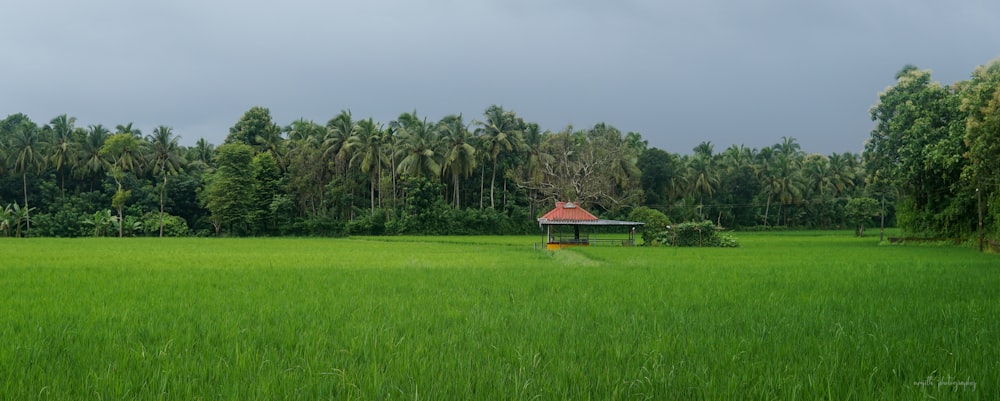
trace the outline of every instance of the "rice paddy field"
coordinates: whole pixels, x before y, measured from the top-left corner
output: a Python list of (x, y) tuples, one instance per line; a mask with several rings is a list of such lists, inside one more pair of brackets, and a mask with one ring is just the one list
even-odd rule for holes
[(186, 238), (0, 239), (0, 400), (828, 400), (991, 400), (1000, 398), (1000, 256), (954, 246), (879, 245), (877, 237), (855, 238), (848, 232), (797, 232), (793, 233), (736, 233), (742, 247), (730, 249), (593, 247), (558, 251), (536, 250), (539, 237), (401, 237), (329, 239), (208, 239)]

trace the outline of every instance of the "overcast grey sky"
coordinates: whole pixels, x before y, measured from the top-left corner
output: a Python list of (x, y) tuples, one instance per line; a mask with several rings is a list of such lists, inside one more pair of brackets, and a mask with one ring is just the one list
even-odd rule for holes
[(276, 122), (284, 126), (301, 117), (323, 123), (346, 108), (357, 118), (371, 117), (386, 124), (408, 110), (435, 121), (448, 114), (462, 113), (467, 122), (480, 118), (486, 107), (497, 103), (545, 129), (586, 128), (603, 121), (624, 131), (639, 131), (654, 147), (685, 154), (701, 141), (712, 141), (717, 152), (735, 143), (758, 148), (778, 143), (782, 136), (796, 137), (807, 153), (860, 152), (872, 126), (867, 112), (901, 67), (909, 63), (932, 70), (935, 79), (945, 84), (968, 78), (975, 67), (1000, 56), (1000, 2), (993, 0), (942, 1), (916, 0), (704, 0), (698, 1), (608, 0), (395, 0), (339, 1), (175, 0), (154, 2), (127, 0), (17, 0), (4, 6), (0, 35), (0, 115), (23, 112), (41, 125), (63, 112), (76, 117), (78, 127), (99, 123), (109, 126), (131, 122), (148, 134), (156, 125), (170, 125), (187, 146), (202, 137), (218, 145), (242, 114), (254, 105), (269, 107)]

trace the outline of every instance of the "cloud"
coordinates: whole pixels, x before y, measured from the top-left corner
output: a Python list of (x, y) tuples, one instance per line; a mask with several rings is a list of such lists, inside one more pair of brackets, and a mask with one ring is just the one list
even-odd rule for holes
[(79, 117), (80, 124), (134, 122), (146, 131), (159, 124), (171, 125), (188, 145), (203, 137), (218, 144), (242, 113), (254, 105), (269, 107), (280, 125), (301, 117), (324, 122), (344, 108), (385, 123), (411, 109), (430, 119), (461, 112), (470, 122), (491, 104), (500, 104), (546, 129), (559, 130), (571, 123), (580, 129), (604, 121), (624, 131), (638, 131), (655, 146), (683, 154), (705, 139), (721, 149), (733, 143), (767, 147), (786, 135), (798, 138), (808, 152), (860, 151), (871, 125), (866, 112), (902, 65), (909, 63), (934, 70), (936, 78), (948, 83), (967, 77), (975, 67), (996, 57), (1000, 4), (980, 0), (951, 4), (927, 1), (817, 1), (769, 0), (749, 3), (715, 0), (696, 2), (637, 0), (615, 1), (444, 0), (340, 2), (293, 0), (283, 2), (178, 0), (162, 2), (40, 0), (9, 5), (4, 13), (12, 16), (0, 28), (0, 46), (6, 49), (2, 61), (10, 79), (0, 81), (0, 112), (24, 112), (41, 122), (63, 113)]

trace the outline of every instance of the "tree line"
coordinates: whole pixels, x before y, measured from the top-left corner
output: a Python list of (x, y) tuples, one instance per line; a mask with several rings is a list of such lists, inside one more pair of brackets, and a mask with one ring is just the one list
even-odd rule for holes
[(839, 227), (849, 224), (848, 201), (864, 193), (860, 156), (848, 153), (825, 156), (804, 153), (794, 138), (783, 138), (781, 143), (759, 150), (736, 145), (716, 154), (711, 143), (701, 143), (691, 155), (679, 155), (650, 147), (638, 132), (623, 133), (604, 122), (588, 129), (566, 128), (558, 132), (545, 131), (499, 106), (490, 106), (478, 120), (466, 122), (461, 115), (450, 115), (434, 122), (408, 111), (386, 125), (369, 119), (355, 119), (349, 111), (340, 112), (323, 125), (302, 118), (282, 128), (272, 120), (268, 108), (252, 107), (238, 120), (219, 147), (201, 139), (192, 147), (181, 146), (171, 127), (159, 125), (148, 136), (128, 124), (109, 129), (99, 124), (77, 128), (74, 118), (61, 115), (40, 126), (22, 114), (10, 115), (0, 123), (4, 154), (0, 193), (5, 206), (3, 235), (73, 236), (98, 235), (339, 235), (346, 233), (529, 233), (537, 230), (534, 219), (558, 200), (573, 200), (606, 217), (623, 217), (641, 205), (659, 210), (675, 221), (708, 219), (730, 227), (779, 226), (806, 227)]
[(355, 118), (344, 110), (323, 124), (301, 118), (283, 127), (274, 122), (267, 107), (253, 107), (242, 115), (219, 146), (200, 138), (193, 147), (179, 145), (179, 137), (170, 126), (159, 126), (147, 135), (127, 123), (111, 129), (100, 124), (78, 127), (74, 118), (63, 114), (42, 125), (19, 113), (0, 120), (0, 236), (330, 235), (420, 233), (488, 234), (537, 233), (535, 218), (559, 200), (572, 200), (605, 218), (625, 218), (639, 209), (658, 211), (674, 222), (709, 220), (719, 226), (744, 229), (870, 227), (880, 219), (919, 234), (966, 235), (975, 227), (975, 187), (981, 191), (988, 227), (996, 227), (996, 177), (997, 118), (996, 63), (976, 70), (972, 80), (945, 87), (929, 82), (929, 72), (908, 67), (899, 72), (897, 85), (886, 90), (871, 111), (875, 127), (863, 153), (805, 153), (794, 137), (783, 137), (772, 146), (756, 149), (736, 144), (717, 152), (712, 143), (704, 141), (686, 155), (650, 147), (638, 132), (623, 132), (604, 122), (583, 130), (570, 126), (553, 133), (495, 104), (469, 122), (460, 115), (449, 115), (434, 121), (410, 111), (387, 123)]

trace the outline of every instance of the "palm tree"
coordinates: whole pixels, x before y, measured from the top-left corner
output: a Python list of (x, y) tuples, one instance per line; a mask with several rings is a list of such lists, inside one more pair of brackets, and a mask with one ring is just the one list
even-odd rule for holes
[(371, 213), (375, 214), (375, 189), (381, 179), (382, 168), (388, 164), (388, 159), (383, 148), (384, 137), (380, 124), (376, 124), (372, 118), (357, 122), (355, 134), (349, 138), (347, 147), (353, 152), (350, 161), (350, 165), (358, 165), (361, 171), (369, 175), (370, 183), (370, 191)]
[(397, 166), (396, 157), (396, 149), (400, 146), (401, 138), (397, 133), (398, 129), (397, 124), (391, 123), (383, 129), (383, 152), (387, 155), (388, 159), (389, 174), (391, 178), (391, 206), (394, 210), (397, 206), (398, 188), (398, 179), (399, 175), (396, 171), (395, 166)]
[(831, 179), (830, 165), (828, 159), (823, 155), (813, 154), (806, 157), (802, 165), (802, 171), (808, 184), (807, 187), (813, 199), (820, 201), (825, 201), (829, 192), (833, 187)]
[(78, 155), (79, 159), (75, 166), (78, 170), (78, 176), (82, 178), (87, 177), (91, 177), (91, 187), (97, 177), (102, 177), (109, 165), (108, 161), (100, 154), (102, 148), (110, 133), (106, 128), (99, 124), (90, 126), (84, 139), (80, 146)]
[(134, 128), (132, 122), (125, 124), (120, 124), (116, 125), (116, 130), (115, 134), (129, 134), (138, 139), (142, 138), (142, 134), (141, 130)]
[(109, 137), (105, 140), (104, 145), (101, 149), (101, 155), (109, 160), (112, 167), (117, 169), (121, 172), (126, 172), (130, 171), (140, 173), (144, 165), (144, 161), (143, 144), (140, 137), (136, 137), (130, 133), (119, 133)]
[(23, 213), (26, 224), (26, 230), (30, 230), (30, 213), (27, 185), (27, 175), (30, 170), (39, 171), (44, 165), (44, 144), (39, 135), (37, 126), (28, 120), (24, 120), (13, 126), (13, 134), (10, 138), (14, 172), (22, 175), (24, 201)]
[(804, 185), (802, 181), (802, 176), (799, 161), (787, 158), (782, 154), (777, 154), (773, 168), (774, 173), (775, 194), (779, 202), (779, 220), (783, 215), (784, 205), (794, 203), (801, 199)]
[(160, 187), (160, 203), (159, 236), (163, 238), (163, 222), (165, 197), (168, 180), (168, 176), (175, 175), (179, 172), (183, 165), (184, 160), (181, 156), (181, 150), (178, 144), (179, 137), (173, 135), (172, 127), (162, 125), (154, 129), (153, 134), (146, 137), (149, 163), (152, 165), (152, 174), (161, 176), (163, 181)]
[(828, 157), (829, 167), (829, 180), (834, 192), (835, 196), (840, 196), (846, 191), (855, 186), (856, 171), (852, 168), (851, 163), (854, 159), (853, 155), (849, 153), (841, 154), (833, 153)]
[(455, 208), (460, 208), (460, 179), (469, 177), (476, 166), (476, 149), (469, 143), (472, 139), (467, 126), (463, 123), (461, 115), (450, 115), (443, 118), (438, 125), (438, 129), (445, 144), (445, 150), (443, 170), (444, 174), (450, 174), (453, 181), (453, 200)]
[(775, 151), (779, 154), (783, 156), (788, 160), (796, 160), (801, 158), (802, 156), (801, 146), (797, 142), (796, 138), (792, 137), (782, 136), (782, 142), (773, 146)]
[(534, 123), (530, 123), (525, 126), (522, 136), (525, 151), (527, 157), (527, 161), (524, 178), (529, 185), (530, 191), (529, 197), (530, 201), (530, 206), (529, 215), (535, 216), (535, 209), (536, 193), (544, 178), (544, 168), (546, 165), (554, 162), (555, 158), (544, 150), (543, 145), (549, 134), (548, 131), (542, 132), (538, 124)]
[[(711, 197), (715, 192), (720, 182), (719, 176), (714, 166), (713, 159), (709, 153), (698, 153), (688, 160), (687, 168), (691, 192), (699, 195), (699, 204), (703, 207), (706, 199)], [(704, 209), (702, 209), (703, 217), (704, 217)]]
[(204, 169), (209, 167), (213, 160), (214, 150), (214, 146), (204, 138), (199, 138), (194, 147), (188, 149), (187, 159), (190, 164), (188, 166), (196, 166), (200, 169)]
[(396, 169), (399, 174), (417, 178), (427, 178), (432, 179), (441, 175), (441, 165), (443, 157), (440, 147), (441, 143), (436, 131), (432, 125), (427, 123), (426, 119), (419, 119), (415, 111), (411, 113), (404, 113), (397, 119), (396, 123), (400, 137), (400, 143), (395, 151), (399, 164)]
[(353, 122), (350, 110), (345, 110), (329, 121), (326, 126), (327, 130), (326, 135), (322, 143), (323, 155), (327, 160), (332, 160), (340, 169), (342, 174), (346, 174), (349, 160), (349, 155), (350, 147), (348, 144), (350, 137), (354, 135), (357, 125)]
[(722, 153), (722, 162), (726, 171), (731, 173), (737, 171), (750, 167), (756, 154), (753, 149), (745, 147), (744, 145), (737, 145), (733, 144)]
[(123, 209), (132, 192), (123, 189), (124, 174), (130, 171), (138, 173), (143, 167), (143, 145), (139, 138), (128, 132), (123, 132), (111, 136), (106, 140), (99, 153), (101, 157), (107, 158), (110, 162), (112, 177), (115, 181), (118, 189), (112, 199), (112, 205), (118, 210), (119, 237), (123, 236), (124, 221), (123, 216)]
[(769, 209), (772, 202), (777, 199), (779, 203), (779, 219), (784, 205), (799, 201), (802, 195), (804, 186), (801, 168), (803, 156), (799, 145), (795, 142), (795, 138), (787, 137), (782, 137), (782, 142), (771, 147), (762, 149), (758, 156), (758, 177), (760, 177), (764, 192), (767, 196), (767, 203), (764, 216), (764, 225), (768, 224)]
[(317, 145), (323, 140), (326, 133), (324, 127), (312, 121), (302, 119), (298, 119), (284, 129), (288, 136), (288, 140), (294, 144), (300, 144), (306, 142)]
[(696, 146), (693, 150), (695, 157), (697, 157), (709, 159), (713, 157), (714, 145), (709, 141), (703, 141)]
[(65, 176), (63, 172), (64, 167), (68, 166), (72, 169), (77, 157), (76, 152), (78, 145), (74, 137), (75, 130), (74, 126), (76, 118), (62, 114), (52, 119), (46, 129), (51, 134), (50, 147), (50, 151), (48, 157), (56, 171), (60, 176), (61, 182), (60, 187), (64, 196), (65, 194)]
[(769, 213), (770, 205), (774, 196), (779, 190), (779, 184), (772, 165), (775, 158), (774, 148), (769, 147), (761, 149), (757, 156), (758, 161), (756, 165), (756, 173), (761, 182), (763, 193), (767, 194), (767, 199), (763, 219), (763, 223), (765, 227), (769, 225)]
[(495, 208), (495, 199), (494, 195), (496, 174), (498, 169), (498, 161), (501, 153), (512, 151), (518, 142), (518, 137), (520, 133), (520, 128), (515, 114), (504, 110), (501, 106), (491, 105), (484, 113), (485, 120), (473, 122), (481, 127), (475, 130), (476, 135), (482, 138), (482, 143), (493, 164), (490, 193), (491, 208)]

